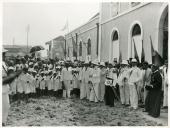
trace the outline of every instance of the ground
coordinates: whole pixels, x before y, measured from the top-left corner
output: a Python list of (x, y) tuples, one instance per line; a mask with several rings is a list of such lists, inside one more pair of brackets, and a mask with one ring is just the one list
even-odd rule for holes
[(118, 102), (115, 103), (115, 107), (109, 107), (104, 105), (104, 103), (93, 103), (85, 100), (73, 99), (57, 99), (53, 97), (42, 97), (38, 99), (29, 99), (28, 103), (23, 102), (19, 105), (18, 106), (16, 102), (11, 103), (11, 108), (9, 114), (7, 125), (10, 126), (64, 126), (118, 126), (116, 125), (125, 126), (150, 126), (163, 125), (165, 124), (158, 123), (153, 120), (147, 118), (141, 113), (142, 109), (139, 109), (135, 111), (127, 107), (124, 107)]

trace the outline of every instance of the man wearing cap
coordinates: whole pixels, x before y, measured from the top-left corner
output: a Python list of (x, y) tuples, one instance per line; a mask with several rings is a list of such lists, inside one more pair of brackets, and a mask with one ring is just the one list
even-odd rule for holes
[(8, 114), (10, 106), (9, 99), (9, 84), (19, 75), (21, 71), (19, 71), (16, 73), (8, 73), (6, 64), (5, 63), (5, 55), (7, 51), (8, 50), (4, 49), (2, 51), (3, 55), (2, 60), (3, 58), (2, 63), (2, 82), (3, 80), (2, 89), (2, 126), (5, 126), (7, 121)]
[(130, 93), (128, 81), (129, 79), (129, 73), (128, 62), (125, 60), (123, 60), (121, 64), (121, 67), (118, 79), (119, 90), (120, 92), (120, 97), (122, 105), (124, 105), (128, 106), (130, 101)]
[(104, 82), (105, 84), (106, 74), (106, 69), (105, 64), (106, 63), (102, 62), (100, 64), (100, 78), (99, 91), (99, 97), (100, 95), (99, 99), (102, 103), (104, 100), (105, 90), (105, 86)]
[(140, 70), (137, 66), (137, 61), (136, 59), (132, 59), (132, 62), (131, 60), (132, 67), (129, 72), (130, 73), (129, 76), (129, 82), (130, 96), (130, 100), (131, 108), (136, 109), (138, 108), (138, 94), (137, 87), (138, 89), (137, 85), (138, 87), (137, 83), (141, 80), (141, 74)]
[(90, 101), (99, 102), (99, 98), (98, 100), (99, 96), (99, 90), (100, 76), (100, 69), (98, 67), (98, 61), (94, 61), (93, 64), (94, 66), (92, 74), (92, 83), (90, 95)]

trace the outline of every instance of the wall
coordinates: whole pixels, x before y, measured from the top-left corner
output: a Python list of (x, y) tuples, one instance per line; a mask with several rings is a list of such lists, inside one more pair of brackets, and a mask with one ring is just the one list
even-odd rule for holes
[(162, 3), (150, 3), (138, 8), (137, 8), (133, 11), (131, 11), (127, 13), (121, 14), (117, 16), (111, 20), (107, 22), (103, 22), (101, 27), (102, 31), (101, 44), (101, 61), (108, 61), (109, 55), (109, 48), (111, 41), (111, 36), (112, 30), (113, 28), (117, 28), (119, 31), (120, 36), (119, 39), (120, 45), (120, 49), (122, 52), (122, 58), (124, 59), (128, 59), (129, 57), (128, 47), (129, 47), (128, 43), (130, 42), (129, 35), (130, 37), (130, 29), (132, 25), (135, 21), (139, 21), (141, 23), (143, 31), (143, 38), (145, 55), (147, 55), (145, 57), (148, 62), (151, 62), (150, 40), (149, 37), (151, 35), (154, 47), (157, 51), (158, 47), (156, 35), (157, 31), (158, 33), (158, 28), (157, 24), (158, 18), (157, 14), (158, 14), (162, 5)]
[(100, 22), (99, 21), (99, 17), (97, 15), (97, 17), (92, 20), (91, 20), (85, 24), (76, 29), (72, 31), (68, 34), (66, 36), (67, 50), (69, 46), (70, 48), (69, 52), (71, 49), (70, 55), (69, 53), (70, 59), (73, 57), (72, 50), (73, 52), (72, 37), (73, 37), (76, 42), (76, 37), (75, 35), (77, 32), (78, 36), (78, 45), (79, 47), (79, 42), (82, 41), (82, 57), (81, 57), (84, 61), (86, 60), (87, 52), (87, 42), (90, 37), (91, 41), (91, 49), (92, 47), (91, 52), (92, 50), (91, 58), (92, 60), (96, 58), (97, 58), (96, 52), (97, 40), (97, 27), (96, 23)]

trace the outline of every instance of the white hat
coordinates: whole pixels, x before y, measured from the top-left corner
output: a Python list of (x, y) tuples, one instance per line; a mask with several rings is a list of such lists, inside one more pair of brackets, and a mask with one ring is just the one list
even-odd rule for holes
[(98, 65), (99, 64), (98, 60), (94, 60), (92, 63), (95, 65)]
[(3, 48), (2, 51), (3, 53), (8, 51), (8, 50)]
[(122, 63), (120, 64), (128, 65), (128, 64), (127, 60), (122, 60)]
[(37, 71), (36, 70), (32, 70), (32, 72), (37, 73)]
[(105, 66), (105, 63), (104, 62), (100, 62), (101, 67), (102, 66)]
[(11, 66), (7, 69), (9, 70), (13, 70), (14, 71), (15, 70), (13, 66), (12, 68)]
[(33, 62), (30, 62), (29, 65), (33, 65)]
[(137, 61), (134, 57), (131, 62), (137, 63)]

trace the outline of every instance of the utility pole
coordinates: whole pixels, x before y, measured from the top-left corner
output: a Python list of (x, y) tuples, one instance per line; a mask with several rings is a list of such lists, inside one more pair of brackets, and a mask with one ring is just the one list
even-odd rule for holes
[(13, 48), (15, 43), (15, 38), (13, 36), (12, 42)]
[(28, 49), (29, 37), (30, 25), (28, 23), (27, 28), (27, 55), (28, 53)]

